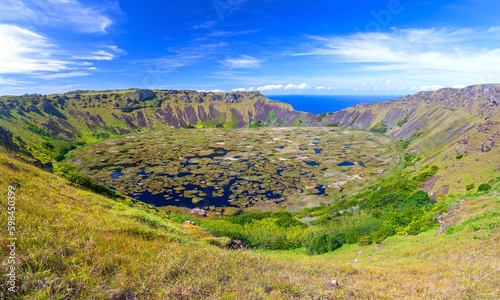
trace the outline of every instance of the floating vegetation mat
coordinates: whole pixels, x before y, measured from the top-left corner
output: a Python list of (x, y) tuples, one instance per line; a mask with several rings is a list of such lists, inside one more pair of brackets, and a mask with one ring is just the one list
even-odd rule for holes
[(214, 209), (223, 207), (250, 208), (269, 210), (282, 206), (293, 210), (308, 206), (326, 204), (343, 193), (354, 192), (386, 171), (392, 169), (399, 163), (401, 158), (397, 141), (382, 135), (364, 131), (341, 128), (259, 128), (255, 129), (206, 129), (200, 130), (186, 129), (137, 134), (110, 139), (78, 149), (70, 160), (82, 172), (104, 184), (144, 202), (160, 206)]

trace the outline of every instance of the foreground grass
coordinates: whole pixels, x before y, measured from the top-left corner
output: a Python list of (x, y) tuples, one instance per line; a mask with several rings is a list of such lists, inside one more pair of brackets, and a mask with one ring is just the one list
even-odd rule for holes
[[(487, 194), (470, 195), (448, 219), (453, 226), (446, 233), (435, 236), (437, 228), (416, 236), (396, 236), (386, 239), (382, 244), (363, 247), (355, 245), (344, 246), (334, 252), (318, 256), (307, 256), (302, 251), (274, 252), (230, 251), (210, 245), (204, 241), (209, 235), (198, 227), (182, 226), (170, 220), (168, 214), (150, 207), (126, 201), (118, 202), (70, 186), (65, 180), (15, 160), (0, 152), (0, 186), (2, 231), (0, 245), (1, 277), (6, 278), (7, 271), (6, 207), (7, 187), (15, 182), (20, 185), (16, 191), (18, 293), (14, 295), (6, 294), (5, 285), (1, 286), (1, 296), (22, 299), (373, 299), (395, 298), (416, 299), (430, 298), (439, 299), (494, 299), (500, 297), (500, 267), (499, 230), (500, 200), (498, 190)], [(330, 287), (325, 283), (335, 279), (341, 284), (339, 288)]]

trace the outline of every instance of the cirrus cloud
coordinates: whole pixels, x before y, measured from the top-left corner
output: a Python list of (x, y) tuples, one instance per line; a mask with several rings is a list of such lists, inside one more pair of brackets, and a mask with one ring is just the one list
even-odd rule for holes
[(259, 59), (247, 55), (243, 55), (237, 58), (229, 58), (223, 61), (222, 60), (222, 65), (226, 67), (233, 68), (255, 68), (260, 66), (263, 61)]

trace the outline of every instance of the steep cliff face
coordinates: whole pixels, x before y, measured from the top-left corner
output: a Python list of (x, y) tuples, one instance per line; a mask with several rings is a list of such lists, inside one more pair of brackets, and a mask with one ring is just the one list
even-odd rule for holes
[(320, 124), (333, 124), (369, 130), (382, 123), (387, 129), (386, 134), (404, 140), (410, 140), (408, 151), (418, 154), (422, 159), (416, 166), (435, 165), (440, 168), (439, 175), (426, 185), (427, 191), (435, 194), (453, 192), (463, 192), (468, 184), (480, 184), (500, 175), (500, 108), (500, 85), (479, 85), (459, 89), (447, 88), (432, 92), (421, 92), (414, 95), (408, 95), (397, 100), (367, 105), (360, 105), (327, 115)]
[[(245, 127), (254, 122), (276, 125), (314, 125), (314, 115), (294, 111), (290, 105), (270, 100), (258, 92), (238, 93), (219, 93), (191, 91), (131, 89), (132, 90), (100, 91), (77, 91), (54, 95), (44, 95), (36, 94), (20, 96), (0, 96), (0, 125), (8, 129), (31, 145), (35, 155), (42, 153), (49, 154), (60, 148), (63, 153), (79, 142), (92, 142), (96, 139), (138, 131), (159, 130), (163, 128), (177, 128), (188, 127), (206, 128), (223, 126), (227, 128)], [(270, 115), (276, 116), (272, 123), (269, 118)]]
[[(447, 88), (432, 92), (423, 92), (403, 97), (397, 100), (372, 104), (370, 105), (363, 104), (337, 112), (328, 115), (327, 119), (323, 120), (320, 124), (337, 124), (341, 126), (357, 127), (362, 129), (369, 130), (381, 121), (387, 126), (389, 135), (406, 140), (419, 131), (437, 128), (448, 130), (457, 126), (450, 123), (458, 123), (468, 124), (472, 121), (486, 120), (498, 116), (500, 101), (500, 85), (481, 85), (467, 87), (462, 89)], [(443, 129), (443, 125), (451, 125)]]

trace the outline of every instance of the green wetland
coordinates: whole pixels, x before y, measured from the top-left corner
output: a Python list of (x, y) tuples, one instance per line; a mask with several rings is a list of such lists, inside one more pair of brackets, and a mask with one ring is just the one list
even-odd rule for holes
[(236, 129), (191, 129), (171, 130), (122, 136), (86, 146), (74, 151), (70, 162), (78, 166), (78, 170), (105, 185), (149, 204), (181, 209), (203, 208), (210, 214), (216, 215), (235, 210), (256, 210), (265, 211), (281, 209), (296, 211), (306, 207), (312, 207), (329, 203), (345, 194), (351, 195), (379, 177), (392, 172), (401, 161), (400, 143), (389, 137), (371, 132), (342, 128), (277, 128)]

